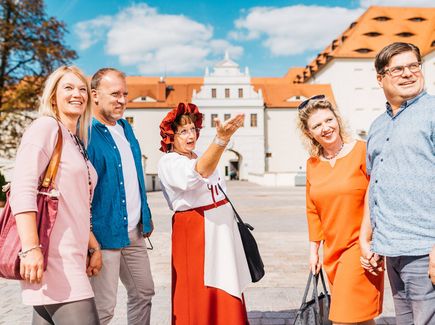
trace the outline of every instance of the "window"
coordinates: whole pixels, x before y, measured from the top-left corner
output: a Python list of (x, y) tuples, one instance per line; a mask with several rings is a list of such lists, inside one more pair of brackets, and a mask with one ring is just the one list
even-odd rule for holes
[(411, 37), (415, 35), (416, 34), (414, 34), (410, 32), (402, 32), (397, 34), (396, 35), (396, 36), (403, 37)]
[(238, 96), (239, 98), (243, 98), (243, 88), (239, 88), (238, 91)]
[(229, 98), (230, 96), (230, 89), (229, 88), (225, 88), (225, 98)]
[(380, 16), (373, 18), (374, 20), (379, 21), (387, 21), (391, 20), (391, 18), (386, 16)]
[(224, 114), (224, 121), (225, 121), (231, 118), (231, 114)]
[(363, 34), (366, 36), (373, 37), (377, 37), (382, 35), (381, 33), (377, 32), (370, 32)]
[(407, 19), (414, 22), (421, 22), (426, 20), (425, 18), (421, 17), (415, 17)]
[(250, 123), (251, 127), (257, 127), (257, 114), (250, 114)]
[(147, 97), (146, 96), (142, 96), (144, 97), (141, 97), (141, 101), (147, 101)]
[(374, 50), (372, 50), (368, 48), (358, 48), (360, 49), (355, 49), (354, 51), (362, 54), (369, 53), (373, 51)]
[(216, 88), (212, 88), (211, 91), (211, 96), (212, 98), (216, 98)]
[(132, 126), (134, 125), (134, 117), (128, 117), (124, 118), (126, 119), (128, 123)]
[(218, 116), (218, 114), (211, 114), (211, 127), (216, 127), (215, 117), (216, 119)]

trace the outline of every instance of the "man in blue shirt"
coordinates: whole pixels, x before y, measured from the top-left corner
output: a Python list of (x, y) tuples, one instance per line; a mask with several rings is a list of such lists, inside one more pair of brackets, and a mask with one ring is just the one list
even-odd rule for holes
[(370, 223), (366, 214), (362, 225), (360, 238), (362, 255), (361, 262), (371, 273), (376, 273), (379, 263), (378, 256), (386, 256), (387, 270), (394, 300), (397, 324), (435, 324), (435, 285), (428, 276), (430, 260), (434, 258), (435, 246), (435, 124), (435, 97), (427, 94), (424, 90), (424, 78), (421, 69), (421, 58), (419, 49), (410, 43), (393, 43), (381, 50), (375, 60), (378, 83), (382, 87), (387, 100), (386, 111), (373, 122), (369, 132), (367, 144), (367, 170), (370, 175), (369, 198)]
[(91, 81), (91, 89), (94, 108), (94, 118), (92, 122), (92, 129), (88, 151), (89, 157), (98, 174), (98, 183), (95, 189), (92, 205), (92, 214), (93, 232), (101, 247), (103, 267), (99, 275), (91, 279), (101, 324), (108, 324), (113, 316), (116, 302), (119, 277), (127, 290), (128, 297), (127, 306), (128, 324), (150, 324), (151, 300), (154, 293), (154, 287), (147, 250), (144, 238), (150, 236), (153, 230), (151, 215), (147, 202), (140, 147), (131, 127), (122, 117), (126, 107), (128, 94), (125, 75), (116, 69), (104, 68), (95, 73)]

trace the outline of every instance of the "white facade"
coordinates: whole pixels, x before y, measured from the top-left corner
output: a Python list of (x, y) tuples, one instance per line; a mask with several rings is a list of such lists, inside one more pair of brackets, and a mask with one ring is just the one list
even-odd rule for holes
[[(364, 137), (374, 119), (385, 111), (385, 104), (386, 100), (382, 88), (380, 88), (377, 82), (373, 59), (346, 59), (336, 58), (329, 63), (318, 72), (309, 81), (309, 83), (320, 84), (330, 84), (332, 88), (338, 108), (351, 130), (355, 134)], [(423, 71), (426, 81), (426, 87), (429, 93), (435, 94), (435, 51), (423, 58)]]
[(385, 98), (382, 90), (377, 83), (373, 60), (363, 59), (335, 59), (319, 71), (314, 77), (310, 79), (310, 83), (321, 84), (331, 84), (332, 88), (338, 108), (349, 127), (354, 133), (363, 135), (367, 133), (373, 120), (385, 110)]
[(238, 170), (238, 178), (247, 180), (250, 173), (263, 173), (265, 168), (264, 123), (264, 101), (261, 91), (256, 92), (251, 84), (251, 79), (247, 68), (241, 73), (238, 64), (232, 61), (226, 52), (224, 60), (216, 64), (211, 73), (206, 69), (203, 85), (198, 93), (193, 92), (192, 102), (196, 104), (204, 115), (203, 127), (197, 146), (197, 150), (204, 151), (213, 140), (216, 133), (213, 123), (213, 118), (217, 117), (222, 121), (239, 113), (245, 113), (244, 127), (239, 129), (230, 142), (225, 153), (222, 157), (220, 167), (222, 174), (228, 177), (233, 169)]
[(427, 55), (423, 58), (423, 72), (425, 79), (425, 85), (427, 90), (429, 94), (435, 95), (435, 51), (433, 51)]

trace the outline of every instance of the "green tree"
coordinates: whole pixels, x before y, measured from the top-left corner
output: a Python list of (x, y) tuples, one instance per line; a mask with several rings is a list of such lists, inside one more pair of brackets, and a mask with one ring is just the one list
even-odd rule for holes
[(64, 43), (63, 37), (67, 31), (64, 23), (46, 15), (43, 0), (0, 0), (0, 112), (8, 111), (20, 108), (28, 109), (36, 107), (38, 95), (40, 94), (44, 81), (51, 71), (61, 65), (69, 63), (77, 57), (76, 52), (68, 48)]

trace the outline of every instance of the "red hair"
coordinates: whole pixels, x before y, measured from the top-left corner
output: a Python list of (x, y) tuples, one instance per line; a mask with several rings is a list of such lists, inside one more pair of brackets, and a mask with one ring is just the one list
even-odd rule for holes
[(175, 133), (173, 129), (174, 123), (179, 116), (184, 115), (191, 115), (195, 116), (195, 121), (193, 121), (194, 125), (198, 129), (197, 136), (198, 139), (199, 135), (199, 131), (202, 127), (203, 115), (195, 104), (189, 103), (179, 103), (178, 106), (169, 112), (167, 114), (160, 124), (160, 134), (162, 138), (161, 143), (160, 151), (165, 152), (169, 151), (174, 141), (174, 137)]

